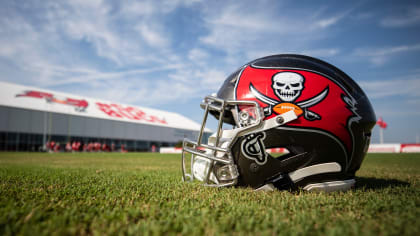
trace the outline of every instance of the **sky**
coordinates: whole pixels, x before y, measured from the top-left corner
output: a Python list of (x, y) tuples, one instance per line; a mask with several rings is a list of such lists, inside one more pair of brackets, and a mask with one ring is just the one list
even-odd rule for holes
[[(319, 58), (336, 66), (345, 72), (359, 84), (368, 96), (378, 117), (382, 117), (389, 125), (384, 132), (384, 142), (416, 142), (420, 132), (420, 1), (414, 1), (248, 1), (154, 0), (135, 1), (127, 0), (116, 1), (86, 0), (59, 1), (53, 0), (6, 0), (0, 2), (0, 81), (4, 81), (128, 104), (177, 112), (201, 123), (203, 113), (199, 105), (204, 96), (216, 92), (226, 77), (247, 62), (263, 56), (285, 53), (297, 53)], [(372, 143), (379, 143), (378, 127), (373, 130)]]

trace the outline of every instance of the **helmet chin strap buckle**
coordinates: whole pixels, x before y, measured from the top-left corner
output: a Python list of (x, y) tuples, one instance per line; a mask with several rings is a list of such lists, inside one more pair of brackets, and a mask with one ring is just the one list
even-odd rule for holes
[(266, 181), (266, 184), (254, 190), (257, 191), (274, 191), (275, 189), (280, 190), (292, 190), (296, 189), (296, 186), (295, 186), (293, 181), (290, 178), (288, 174), (286, 174), (280, 173), (270, 178)]
[(265, 191), (284, 190), (294, 190), (297, 188), (287, 175), (280, 174), (276, 179), (272, 180), (272, 182), (266, 184), (254, 190), (255, 191)]
[(267, 192), (274, 191), (276, 189), (272, 183), (267, 183), (269, 184), (266, 184), (254, 190), (254, 191), (258, 192), (256, 191), (262, 191)]

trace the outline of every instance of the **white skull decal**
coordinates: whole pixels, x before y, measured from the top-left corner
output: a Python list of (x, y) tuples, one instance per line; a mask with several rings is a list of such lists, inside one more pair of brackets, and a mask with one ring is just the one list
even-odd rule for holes
[(298, 97), (299, 97), (304, 87), (303, 85), (304, 81), (304, 77), (301, 75), (297, 73), (293, 72), (281, 72), (272, 77), (272, 87), (276, 95), (283, 101), (288, 102), (292, 102)]

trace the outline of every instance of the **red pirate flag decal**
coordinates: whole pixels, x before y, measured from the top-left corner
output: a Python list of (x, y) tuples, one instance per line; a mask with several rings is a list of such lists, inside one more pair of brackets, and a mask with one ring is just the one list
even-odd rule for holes
[[(270, 119), (280, 114), (293, 110), (299, 118), (285, 125), (291, 127), (310, 128), (314, 130), (322, 130), (327, 132), (338, 138), (347, 148), (348, 152), (351, 153), (353, 142), (353, 135), (350, 128), (351, 122), (357, 121), (360, 117), (356, 112), (355, 105), (358, 103), (334, 80), (316, 72), (294, 69), (260, 68), (256, 68), (252, 66), (247, 66), (242, 71), (236, 84), (235, 93), (235, 99), (256, 101), (264, 109), (265, 119)], [(335, 108), (343, 112), (334, 113)]]

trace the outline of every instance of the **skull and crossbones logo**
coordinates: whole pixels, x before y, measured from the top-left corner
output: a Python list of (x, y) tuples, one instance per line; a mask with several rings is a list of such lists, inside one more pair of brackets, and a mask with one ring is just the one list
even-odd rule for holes
[(283, 101), (288, 102), (292, 102), (297, 99), (296, 98), (300, 96), (303, 89), (304, 77), (301, 75), (297, 73), (291, 72), (281, 72), (283, 73), (278, 73), (273, 76), (272, 81), (272, 87), (277, 97)]
[(273, 112), (273, 107), (279, 104), (284, 103), (292, 103), (296, 105), (303, 110), (304, 118), (310, 121), (322, 119), (320, 115), (307, 109), (311, 107), (320, 102), (326, 97), (330, 89), (327, 87), (321, 92), (317, 95), (309, 99), (295, 103), (294, 101), (300, 96), (304, 88), (305, 78), (301, 74), (294, 72), (287, 71), (283, 71), (276, 74), (272, 78), (272, 84), (271, 86), (275, 94), (279, 100), (274, 99), (263, 94), (256, 89), (251, 82), (250, 87), (251, 92), (258, 100), (270, 106), (264, 108), (264, 112), (265, 116), (270, 116)]

